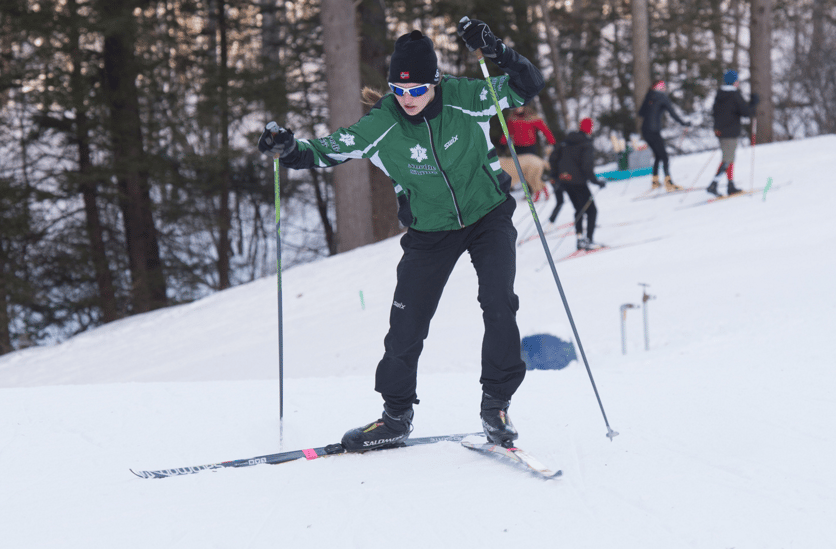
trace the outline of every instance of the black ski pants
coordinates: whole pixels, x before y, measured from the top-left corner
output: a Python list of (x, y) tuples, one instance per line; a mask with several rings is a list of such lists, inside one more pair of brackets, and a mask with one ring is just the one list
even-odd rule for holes
[(578, 185), (576, 184), (568, 184), (563, 187), (575, 208), (575, 229), (577, 234), (583, 234), (583, 218), (585, 213), (587, 224), (587, 238), (592, 242), (597, 218), (597, 209), (587, 184)]
[(516, 320), (519, 301), (513, 289), (516, 267), (516, 230), (511, 221), (516, 201), (511, 197), (472, 226), (456, 231), (423, 232), (409, 229), (401, 239), (403, 254), (397, 268), (397, 282), (390, 317), (390, 328), (384, 340), (385, 353), (377, 368), (375, 390), (381, 393), (387, 406), (396, 412), (408, 410), (417, 399), (417, 364), (433, 317), (445, 286), (458, 259), (467, 250), (478, 277), (478, 300), (482, 309), (485, 330), (481, 355), (481, 382), (483, 390), (496, 397), (510, 399), (523, 380), (527, 368), (521, 358), (520, 335)]
[(670, 175), (669, 164), (669, 158), (666, 149), (665, 141), (660, 132), (644, 132), (642, 136), (654, 154), (654, 163), (652, 171), (652, 175), (658, 175), (658, 170), (660, 162), (663, 164), (665, 175)]

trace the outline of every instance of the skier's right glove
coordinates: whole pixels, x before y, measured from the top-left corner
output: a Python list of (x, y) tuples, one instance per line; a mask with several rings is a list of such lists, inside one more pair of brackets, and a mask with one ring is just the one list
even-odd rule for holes
[(296, 141), (291, 130), (281, 127), (276, 122), (272, 121), (266, 125), (264, 132), (258, 142), (258, 148), (261, 153), (271, 157), (284, 157), (291, 153), (296, 147)]
[(602, 189), (605, 188), (606, 184), (606, 180), (599, 180), (595, 182), (593, 182), (597, 185)]
[(505, 51), (505, 45), (492, 32), (485, 22), (478, 20), (472, 20), (465, 16), (460, 21), (457, 28), (457, 32), (464, 41), (469, 51), (474, 51), (480, 49), (485, 58), (496, 58)]

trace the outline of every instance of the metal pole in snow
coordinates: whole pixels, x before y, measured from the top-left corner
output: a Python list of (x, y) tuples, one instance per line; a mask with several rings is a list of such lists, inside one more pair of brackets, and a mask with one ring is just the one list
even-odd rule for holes
[(636, 305), (630, 304), (622, 304), (620, 307), (621, 333), (622, 350), (622, 354), (626, 356), (626, 327), (625, 329), (626, 321), (626, 315), (627, 309), (636, 308)]
[(646, 288), (650, 285), (642, 283), (638, 284), (643, 287), (642, 305), (643, 313), (644, 334), (645, 344), (645, 351), (649, 350), (649, 338), (648, 321), (647, 306), (647, 302), (655, 297), (648, 294), (647, 295)]

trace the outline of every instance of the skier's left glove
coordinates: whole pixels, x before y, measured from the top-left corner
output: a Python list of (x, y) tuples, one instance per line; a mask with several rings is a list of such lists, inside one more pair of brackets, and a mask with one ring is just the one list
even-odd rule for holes
[(606, 184), (606, 180), (599, 180), (595, 182), (593, 182), (597, 185), (602, 189), (605, 188)]
[(282, 157), (286, 156), (295, 150), (296, 146), (296, 141), (291, 130), (281, 127), (276, 122), (272, 121), (266, 125), (264, 132), (258, 142), (258, 147), (259, 151), (268, 156), (273, 157), (277, 156)]
[(457, 32), (464, 41), (469, 51), (474, 51), (480, 48), (484, 57), (495, 58), (505, 52), (505, 45), (492, 32), (485, 22), (478, 20), (472, 20), (465, 16), (460, 21), (457, 28)]

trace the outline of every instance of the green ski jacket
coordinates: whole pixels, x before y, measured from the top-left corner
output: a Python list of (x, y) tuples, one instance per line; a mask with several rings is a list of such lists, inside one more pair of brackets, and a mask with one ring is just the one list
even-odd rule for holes
[[(496, 151), (489, 137), (490, 120), (497, 112), (486, 81), (444, 75), (436, 89), (436, 96), (419, 115), (409, 116), (403, 111), (393, 94), (387, 94), (360, 120), (348, 128), (341, 128), (329, 136), (311, 140), (297, 139), (297, 150), (282, 159), (282, 165), (291, 168), (330, 167), (352, 159), (367, 158), (392, 179), (399, 203), (398, 217), (404, 225), (420, 231), (457, 230), (473, 224), (506, 200), (511, 178), (501, 170)], [(539, 92), (544, 84), (541, 73), (523, 57), (508, 49), (504, 60), (509, 66), (502, 66), (508, 74), (491, 79), (502, 109), (524, 105)]]

